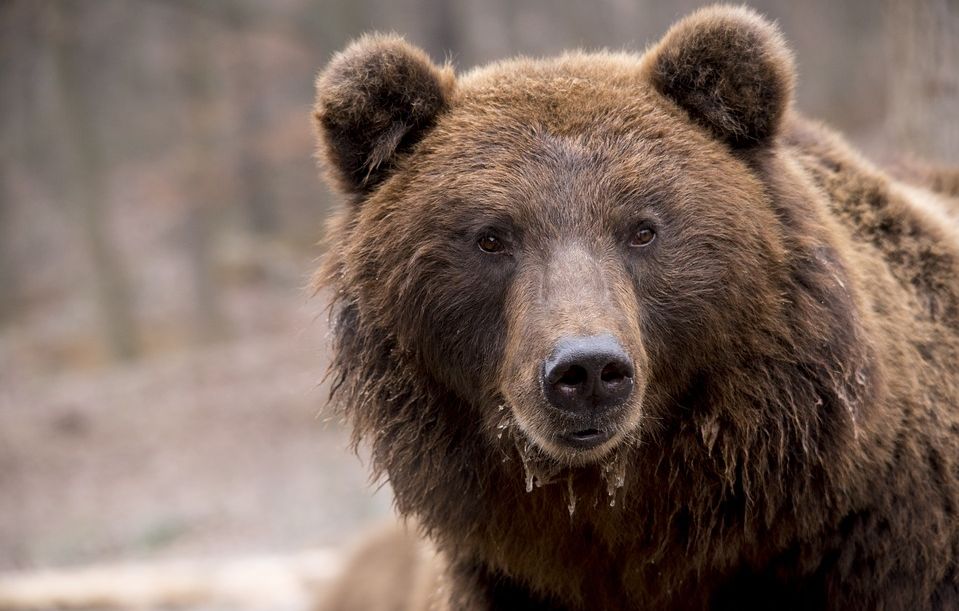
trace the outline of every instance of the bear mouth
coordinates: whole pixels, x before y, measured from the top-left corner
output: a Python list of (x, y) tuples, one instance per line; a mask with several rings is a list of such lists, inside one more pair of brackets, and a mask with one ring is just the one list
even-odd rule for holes
[(639, 423), (642, 410), (633, 402), (640, 403), (644, 393), (637, 393), (630, 402), (601, 413), (575, 415), (563, 413), (544, 402), (540, 403), (524, 404), (516, 400), (516, 396), (506, 388), (497, 401), (491, 427), (497, 443), (502, 449), (513, 444), (524, 454), (524, 448), (534, 448), (539, 460), (544, 460), (567, 467), (580, 467), (603, 462), (620, 447), (632, 445), (637, 439), (636, 429)]
[(534, 446), (545, 456), (559, 464), (570, 466), (582, 466), (600, 461), (611, 451), (626, 441), (629, 435), (624, 435), (619, 425), (599, 419), (590, 419), (584, 422), (560, 422), (545, 420), (530, 422), (520, 415), (511, 412), (498, 427), (503, 433), (508, 430), (511, 439), (519, 446)]
[[(577, 505), (577, 496), (596, 494), (613, 508), (623, 495), (631, 448), (628, 435), (624, 437), (616, 427), (612, 425), (586, 428), (574, 428), (566, 432), (550, 434), (548, 443), (538, 442), (519, 427), (509, 426), (510, 440), (519, 456), (526, 492), (531, 493), (540, 488), (565, 482), (568, 487), (568, 509), (572, 517)], [(589, 492), (589, 487), (574, 486), (574, 481), (585, 474), (586, 482), (598, 480), (598, 492)]]
[(563, 445), (576, 450), (589, 450), (598, 447), (610, 439), (612, 435), (610, 429), (600, 428), (584, 428), (586, 429), (576, 430), (558, 435), (557, 440)]

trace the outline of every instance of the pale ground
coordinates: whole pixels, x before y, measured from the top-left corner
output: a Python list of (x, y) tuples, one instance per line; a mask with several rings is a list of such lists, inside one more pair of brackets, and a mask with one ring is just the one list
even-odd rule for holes
[[(367, 525), (390, 516), (389, 490), (373, 491), (360, 458), (348, 451), (346, 430), (321, 413), (327, 390), (319, 384), (326, 365), (322, 356), (327, 340), (323, 319), (312, 306), (293, 314), (281, 313), (289, 319), (278, 330), (197, 351), (159, 355), (136, 364), (83, 373), (37, 376), (20, 369), (9, 339), (0, 345), (0, 591), (6, 574), (49, 568), (73, 570), (89, 565), (123, 563), (133, 573), (116, 571), (119, 587), (134, 584), (137, 567), (174, 566), (183, 574), (229, 574), (234, 583), (260, 579), (266, 594), (248, 600), (255, 608), (298, 609), (281, 585), (277, 586), (277, 605), (269, 605), (271, 584), (283, 583), (282, 566), (320, 575), (330, 568), (328, 562), (315, 571), (317, 557), (340, 559), (339, 551)], [(185, 600), (186, 608), (206, 608), (200, 600)], [(290, 297), (302, 303), (302, 294)]]

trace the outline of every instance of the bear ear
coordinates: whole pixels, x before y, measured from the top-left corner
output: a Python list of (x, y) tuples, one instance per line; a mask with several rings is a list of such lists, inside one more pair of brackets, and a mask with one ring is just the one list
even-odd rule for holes
[(691, 118), (734, 148), (747, 149), (774, 137), (792, 97), (795, 71), (792, 55), (777, 27), (746, 7), (713, 6), (698, 11), (674, 25), (649, 53), (645, 69), (655, 88), (688, 112)]
[(423, 137), (446, 107), (454, 85), (453, 71), (449, 66), (441, 68), (432, 63), (425, 53), (397, 36), (375, 34), (362, 37), (337, 54), (317, 78), (314, 113), (319, 141), (319, 154), (329, 168), (335, 181), (345, 192), (361, 196), (368, 193), (390, 173), (399, 158)]

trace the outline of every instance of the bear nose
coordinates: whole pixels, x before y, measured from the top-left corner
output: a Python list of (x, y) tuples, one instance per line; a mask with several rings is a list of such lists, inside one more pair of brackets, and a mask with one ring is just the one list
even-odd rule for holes
[(558, 341), (552, 355), (545, 361), (543, 369), (543, 384), (546, 397), (549, 403), (556, 408), (579, 415), (600, 412), (623, 403), (628, 399), (633, 387), (634, 368), (632, 361), (616, 339), (609, 335), (564, 338)]

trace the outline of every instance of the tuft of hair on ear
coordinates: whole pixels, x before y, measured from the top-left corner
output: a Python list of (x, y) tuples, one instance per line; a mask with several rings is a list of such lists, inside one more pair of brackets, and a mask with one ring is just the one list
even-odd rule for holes
[(411, 149), (435, 123), (437, 117), (447, 106), (454, 84), (453, 71), (448, 65), (441, 68), (435, 65), (423, 51), (395, 35), (369, 34), (363, 36), (335, 55), (317, 79), (314, 112), (320, 158), (327, 166), (335, 183), (346, 193), (361, 196), (367, 194), (388, 176), (400, 157)]
[(784, 39), (777, 27), (749, 8), (718, 5), (701, 9), (675, 24), (649, 53), (645, 69), (655, 88), (686, 111), (692, 120), (711, 131), (716, 137), (737, 149), (746, 149), (764, 142), (775, 136), (792, 98), (795, 76), (794, 59)]

